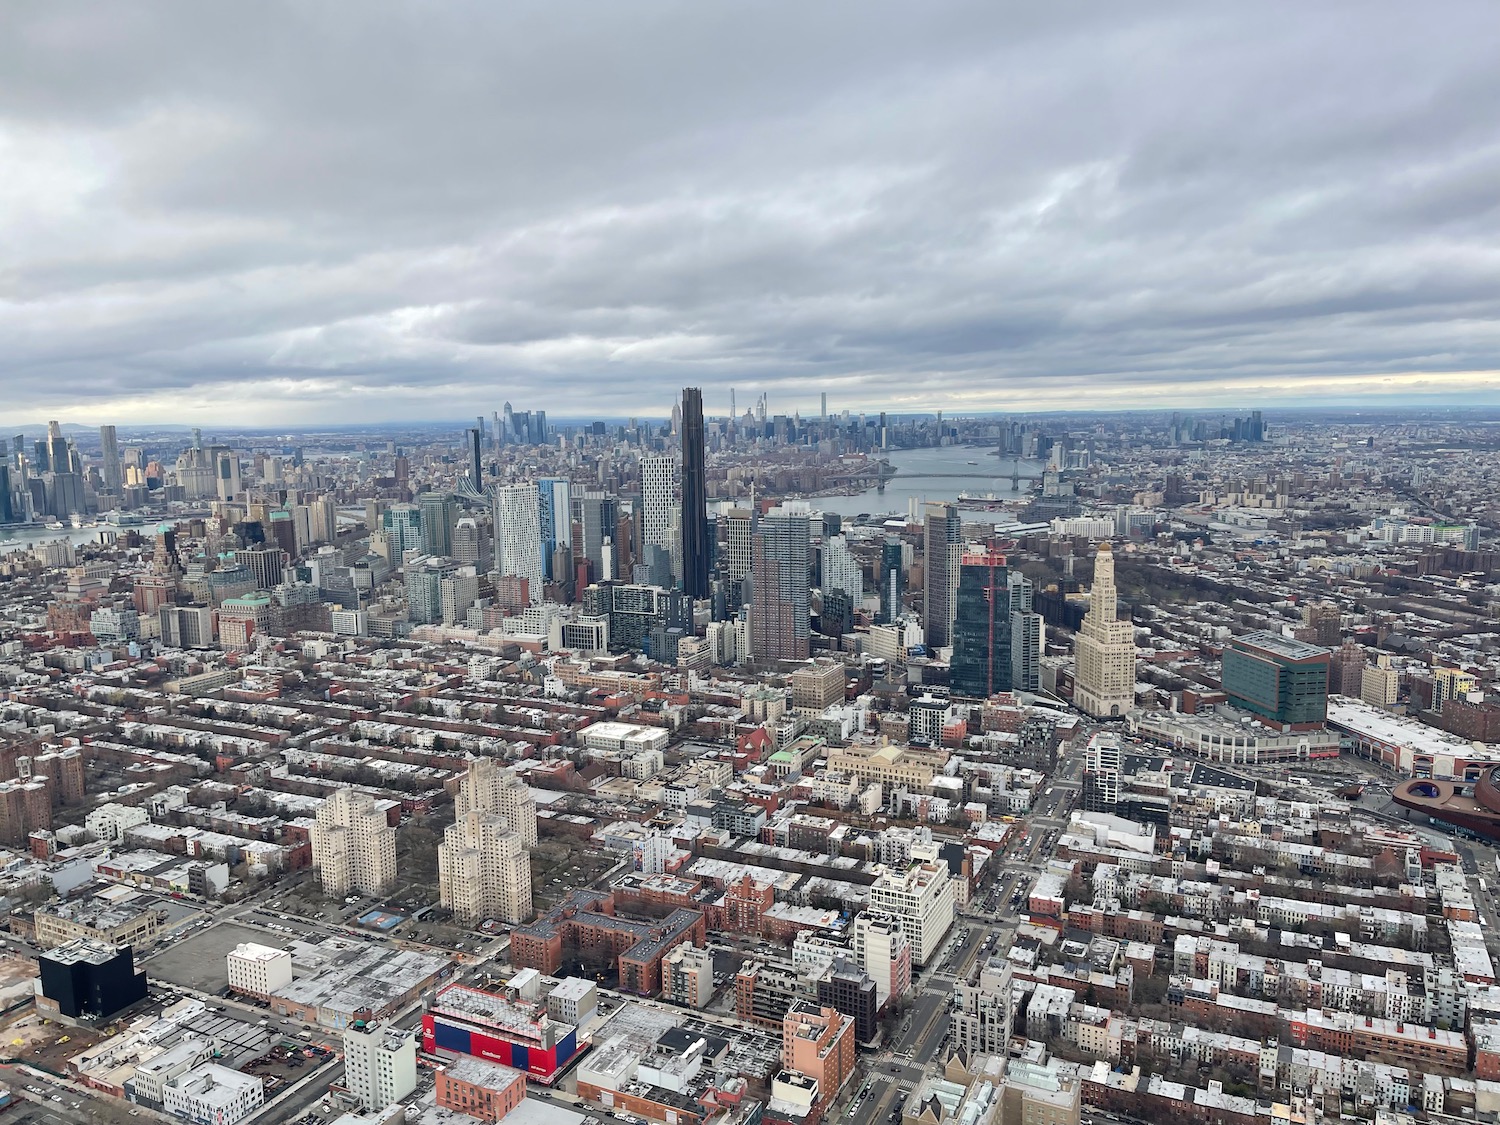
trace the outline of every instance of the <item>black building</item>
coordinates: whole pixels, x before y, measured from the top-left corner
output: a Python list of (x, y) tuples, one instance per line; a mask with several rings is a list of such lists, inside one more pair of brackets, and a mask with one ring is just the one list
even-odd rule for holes
[(147, 983), (145, 971), (134, 968), (132, 950), (129, 945), (115, 946), (88, 939), (79, 939), (41, 954), (39, 960), (42, 996), (55, 1003), (61, 1016), (73, 1019), (90, 1017), (105, 1019), (147, 997)]
[(1012, 690), (1010, 584), (1004, 556), (992, 554), (964, 556), (960, 566), (952, 642), (953, 653), (950, 665), (950, 686), (954, 694), (986, 699), (995, 693)]
[(817, 980), (817, 1000), (820, 1005), (830, 1007), (853, 1019), (857, 1043), (869, 1043), (876, 1039), (878, 1004), (875, 981), (854, 963), (842, 956), (836, 956), (833, 962)]
[(682, 397), (681, 426), (682, 456), (681, 525), (683, 574), (682, 586), (685, 593), (692, 598), (706, 598), (709, 592), (710, 556), (707, 532), (706, 493), (705, 437), (701, 390), (697, 388), (684, 388)]

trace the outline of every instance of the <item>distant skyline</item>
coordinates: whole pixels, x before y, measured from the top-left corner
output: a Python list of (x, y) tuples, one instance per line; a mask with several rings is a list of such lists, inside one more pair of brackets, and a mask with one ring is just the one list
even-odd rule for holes
[(834, 411), (1236, 410), (1301, 406), (1500, 405), (1500, 270), (1494, 185), (1500, 177), (1500, 72), (1491, 64), (1500, 8), (1460, 1), (1433, 13), (1410, 5), (1048, 6), (970, 2), (707, 5), (683, 2), (601, 6), (456, 4), (438, 8), (335, 0), (319, 5), (46, 4), (7, 9), (0, 29), (0, 427), (44, 422), (284, 427), (457, 419), (513, 404), (559, 417), (665, 417), (683, 386), (702, 386), (706, 414), (723, 415), (733, 386), (742, 412), (764, 390), (775, 413)]

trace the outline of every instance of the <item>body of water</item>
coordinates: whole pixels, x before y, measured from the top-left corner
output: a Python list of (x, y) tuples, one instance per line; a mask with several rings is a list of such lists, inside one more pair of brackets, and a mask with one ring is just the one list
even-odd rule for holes
[[(1018, 496), (1010, 490), (1014, 459), (996, 457), (991, 450), (978, 447), (951, 446), (945, 447), (890, 451), (886, 458), (899, 474), (887, 482), (884, 492), (872, 488), (856, 495), (819, 497), (811, 501), (818, 509), (847, 516), (891, 514), (906, 515), (911, 500), (940, 502), (954, 500), (961, 492), (976, 495), (992, 493), (1001, 498)], [(1040, 478), (1043, 468), (1041, 462), (1021, 460), (1019, 464), (1023, 495), (1027, 478)], [(943, 474), (939, 476), (925, 476), (921, 474)]]
[[(28, 550), (37, 543), (52, 542), (62, 538), (68, 538), (75, 546), (95, 542), (100, 532), (107, 529), (105, 525), (93, 528), (75, 528), (68, 526), (61, 530), (29, 527), (22, 528), (0, 527), (0, 554), (18, 550)], [(109, 528), (123, 534), (126, 528)], [(143, 533), (145, 529), (135, 528)]]

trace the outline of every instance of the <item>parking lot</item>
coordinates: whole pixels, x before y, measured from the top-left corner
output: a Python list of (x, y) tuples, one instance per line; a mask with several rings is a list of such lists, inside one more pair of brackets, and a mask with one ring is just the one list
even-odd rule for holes
[(261, 930), (232, 923), (224, 923), (194, 930), (147, 959), (143, 965), (149, 977), (203, 993), (217, 993), (227, 987), (227, 956), (239, 943), (248, 942), (276, 945), (271, 935)]

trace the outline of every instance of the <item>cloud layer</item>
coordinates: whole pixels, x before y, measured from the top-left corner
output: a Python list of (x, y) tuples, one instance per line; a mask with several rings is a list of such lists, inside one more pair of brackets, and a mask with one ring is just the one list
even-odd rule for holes
[(510, 401), (561, 416), (663, 413), (681, 385), (702, 384), (710, 413), (766, 390), (773, 410), (814, 409), (821, 390), (835, 409), (1018, 409), (1294, 402), (1383, 396), (1500, 403), (1500, 130), (1500, 72), (1492, 63), (1500, 10), (1487, 3), (1445, 5), (1441, 18), (1412, 5), (714, 4), (709, 3), (23, 5), (0, 15), (0, 413), (15, 420), (263, 422), (463, 418)]

